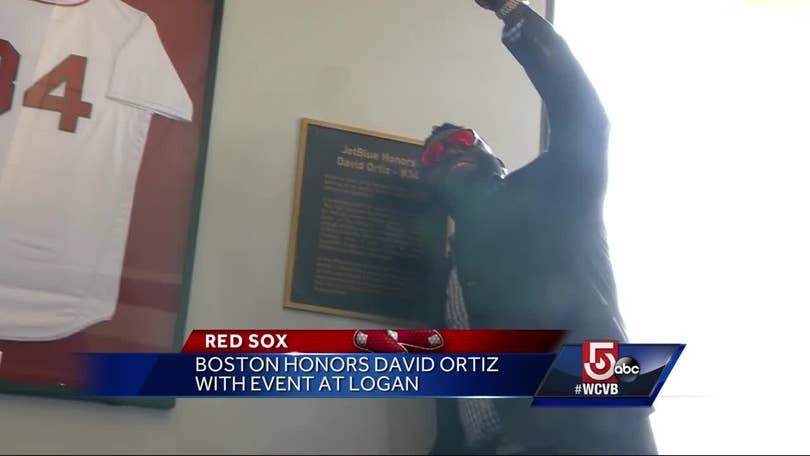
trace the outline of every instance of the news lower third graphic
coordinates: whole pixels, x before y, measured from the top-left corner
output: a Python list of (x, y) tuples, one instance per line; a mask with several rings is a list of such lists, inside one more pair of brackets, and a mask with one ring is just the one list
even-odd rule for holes
[(684, 344), (620, 344), (614, 341), (589, 341), (582, 344), (563, 346), (535, 393), (533, 406), (651, 406), (674, 366), (684, 347)]
[(621, 344), (614, 341), (590, 341), (574, 345), (560, 345), (566, 331), (530, 330), (194, 330), (180, 353), (81, 353), (89, 374), (83, 394), (92, 397), (252, 397), (261, 398), (302, 397), (383, 398), (387, 397), (480, 398), (527, 398), (527, 406), (546, 407), (651, 406), (684, 348), (684, 344)]

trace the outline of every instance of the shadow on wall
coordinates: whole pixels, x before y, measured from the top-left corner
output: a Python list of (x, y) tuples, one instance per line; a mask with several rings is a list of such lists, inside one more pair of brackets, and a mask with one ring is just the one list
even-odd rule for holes
[[(389, 417), (388, 441), (391, 454), (427, 454), (431, 449), (435, 435), (435, 401), (431, 399), (392, 399), (387, 401), (387, 413)], [(413, 419), (419, 417), (425, 419)], [(408, 423), (404, 427), (402, 423)]]

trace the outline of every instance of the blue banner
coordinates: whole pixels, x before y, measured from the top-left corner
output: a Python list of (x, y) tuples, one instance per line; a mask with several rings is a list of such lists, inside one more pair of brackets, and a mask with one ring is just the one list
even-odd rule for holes
[(86, 395), (97, 397), (524, 397), (531, 398), (555, 357), (554, 353), (488, 354), (368, 354), (85, 354), (89, 376)]
[(683, 344), (620, 344), (614, 341), (589, 341), (582, 344), (563, 346), (560, 353), (509, 353), (487, 354), (433, 353), (359, 353), (325, 354), (286, 353), (270, 354), (84, 354), (88, 376), (85, 394), (94, 397), (299, 397), (342, 398), (423, 397), (446, 398), (460, 397), (529, 398), (528, 404), (541, 407), (651, 406), (684, 348)]

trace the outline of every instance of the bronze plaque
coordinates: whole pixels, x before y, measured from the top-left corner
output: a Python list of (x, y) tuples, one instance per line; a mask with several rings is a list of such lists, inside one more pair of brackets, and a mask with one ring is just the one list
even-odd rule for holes
[(382, 322), (413, 323), (431, 321), (440, 310), (433, 284), (438, 271), (439, 259), (444, 253), (448, 219), (432, 203), (422, 184), (419, 163), (422, 141), (309, 119), (304, 119), (301, 125), (298, 167), (287, 276), (285, 307), (326, 313)]

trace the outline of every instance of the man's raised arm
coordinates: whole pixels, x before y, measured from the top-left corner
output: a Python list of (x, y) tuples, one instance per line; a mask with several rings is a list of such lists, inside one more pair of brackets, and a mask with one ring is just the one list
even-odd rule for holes
[[(543, 184), (589, 196), (601, 196), (604, 192), (607, 174), (606, 159), (609, 131), (608, 119), (597, 93), (577, 60), (562, 37), (558, 35), (550, 23), (521, 1), (495, 1), (504, 22), (502, 41), (522, 66), (545, 103), (550, 121), (550, 139), (548, 149), (536, 160), (516, 173), (514, 177), (529, 180), (539, 179)], [(478, 4), (487, 3), (482, 0)]]

